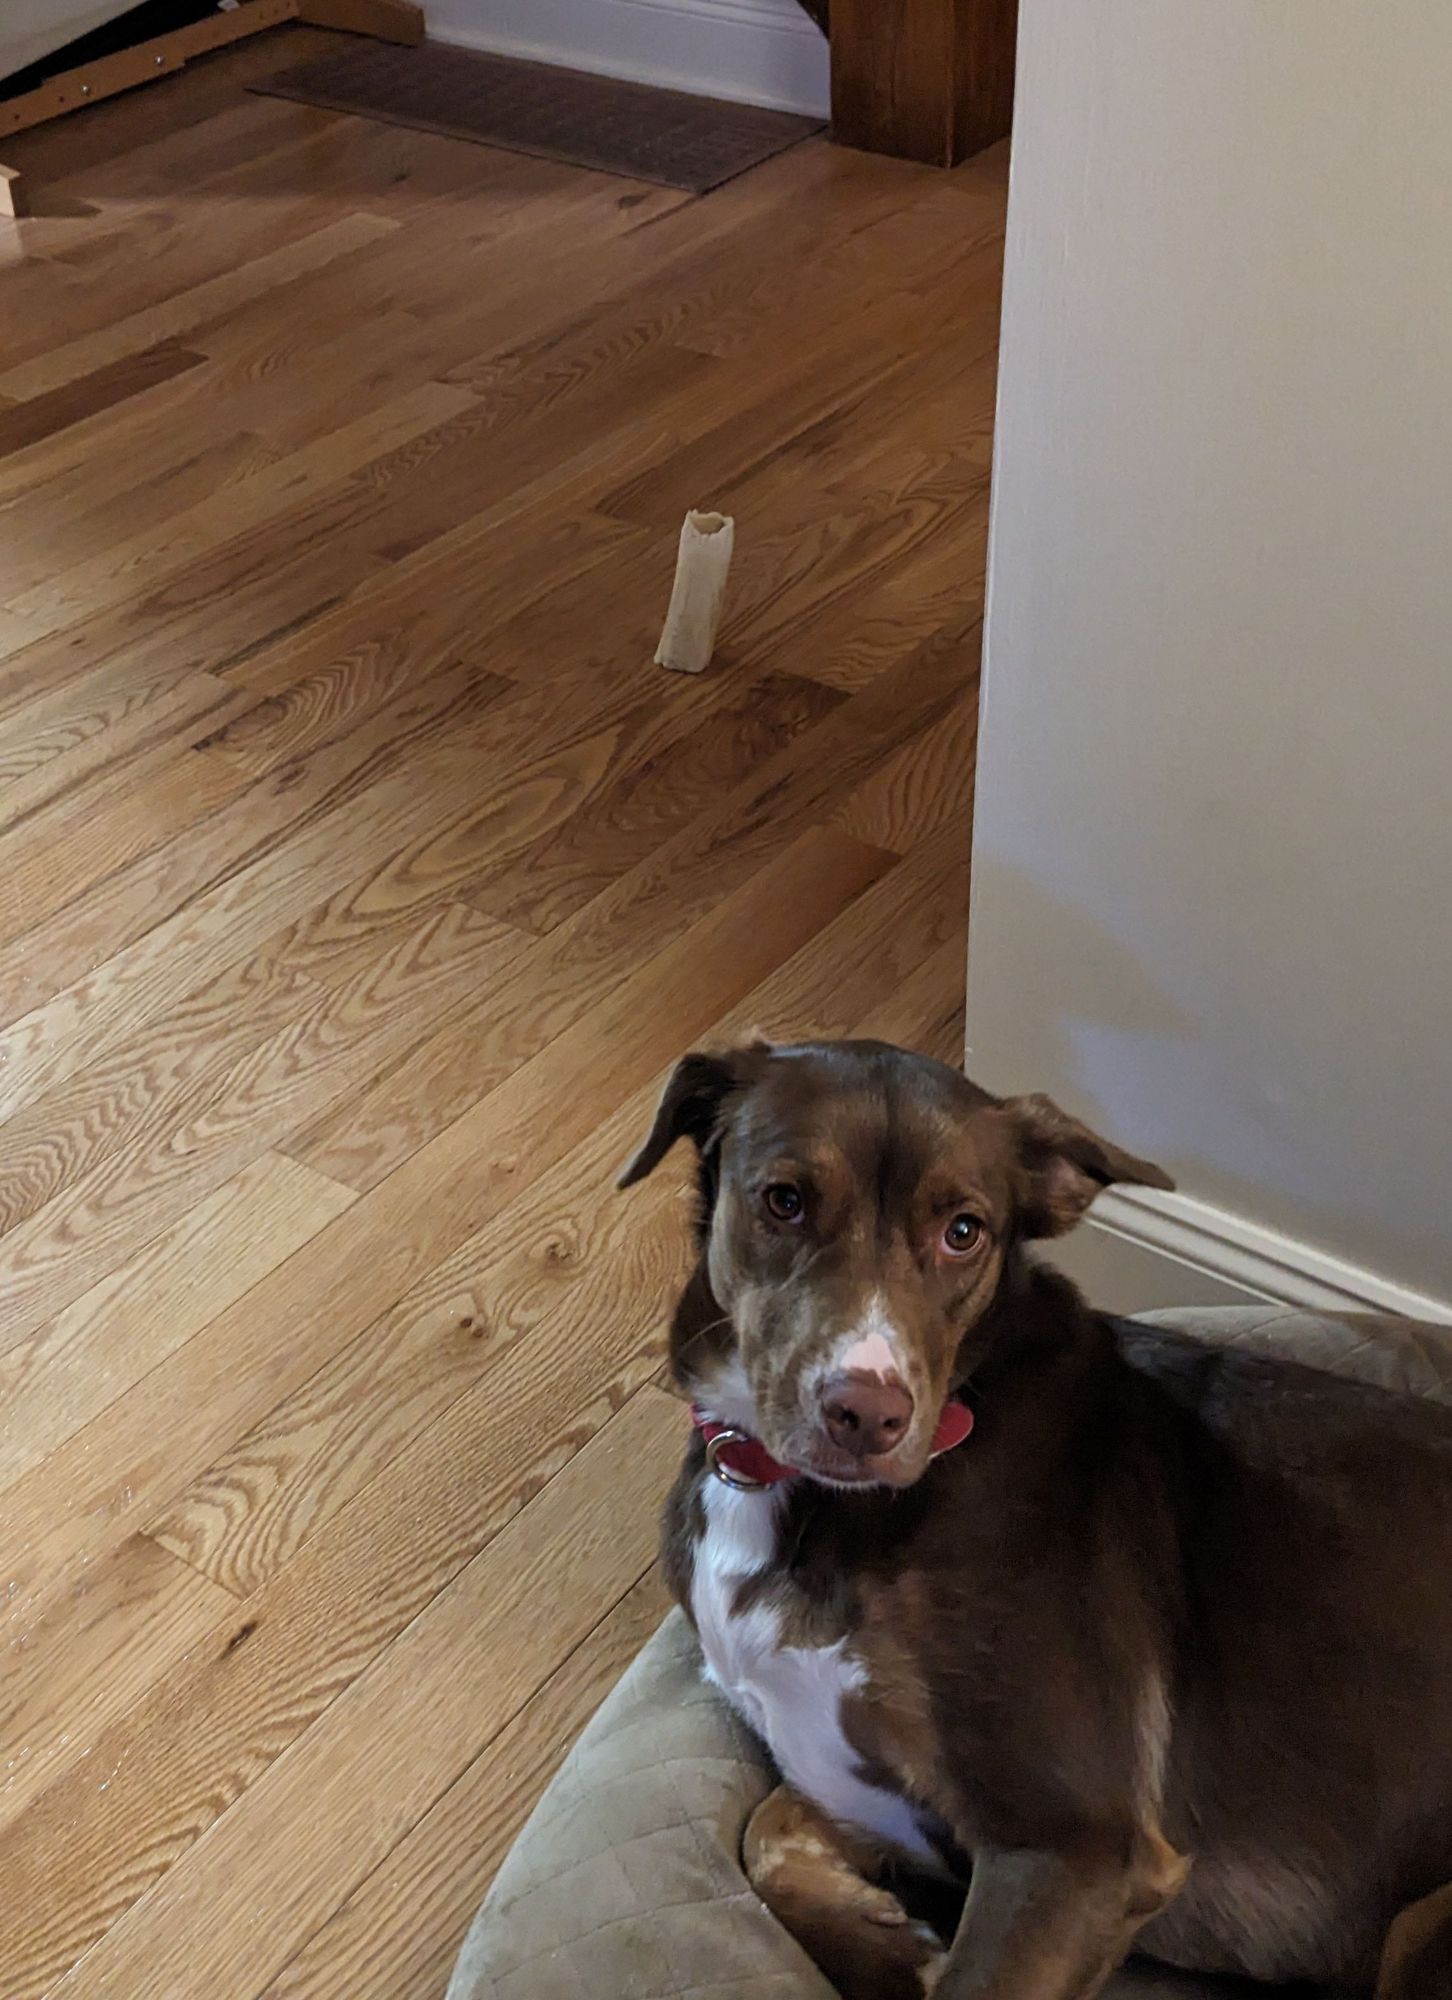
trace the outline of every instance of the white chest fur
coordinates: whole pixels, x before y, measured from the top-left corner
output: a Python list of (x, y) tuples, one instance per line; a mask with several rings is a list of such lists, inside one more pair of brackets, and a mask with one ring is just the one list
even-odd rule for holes
[(934, 1869), (941, 1864), (906, 1800), (859, 1777), (859, 1759), (841, 1727), (842, 1700), (864, 1684), (864, 1668), (848, 1651), (845, 1639), (820, 1648), (782, 1645), (780, 1612), (769, 1602), (757, 1602), (738, 1615), (732, 1610), (741, 1582), (775, 1567), (781, 1488), (739, 1492), (708, 1476), (702, 1484), (706, 1529), (695, 1550), (691, 1605), (706, 1661), (706, 1673), (768, 1745), (784, 1778), (834, 1820), (861, 1829)]

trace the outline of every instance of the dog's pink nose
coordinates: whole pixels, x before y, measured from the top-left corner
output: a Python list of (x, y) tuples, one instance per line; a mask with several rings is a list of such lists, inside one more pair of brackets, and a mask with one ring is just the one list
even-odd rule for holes
[(907, 1433), (914, 1409), (913, 1397), (900, 1380), (850, 1370), (829, 1379), (820, 1395), (824, 1425), (834, 1444), (857, 1457), (870, 1457), (890, 1452)]

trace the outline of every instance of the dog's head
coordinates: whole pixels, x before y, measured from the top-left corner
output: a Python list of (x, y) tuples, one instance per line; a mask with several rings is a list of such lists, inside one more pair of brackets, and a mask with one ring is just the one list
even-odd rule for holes
[(700, 1160), (702, 1265), (677, 1324), (674, 1361), (680, 1383), (712, 1416), (761, 1438), (777, 1459), (830, 1483), (908, 1485), (924, 1471), (943, 1405), (973, 1362), (973, 1331), (987, 1314), (1018, 1244), (1072, 1228), (1102, 1189), (1115, 1181), (1170, 1188), (1164, 1172), (1101, 1139), (1043, 1097), (998, 1099), (939, 1062), (873, 1041), (775, 1046), (758, 1042), (721, 1054), (688, 1054), (668, 1082), (651, 1130), (620, 1179), (626, 1187), (647, 1175), (681, 1136), (694, 1140)]

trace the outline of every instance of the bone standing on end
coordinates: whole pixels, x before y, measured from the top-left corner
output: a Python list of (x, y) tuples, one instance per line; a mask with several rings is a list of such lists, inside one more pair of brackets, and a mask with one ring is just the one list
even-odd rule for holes
[(701, 673), (711, 660), (721, 619), (728, 573), (734, 547), (734, 520), (726, 514), (692, 511), (687, 514), (681, 531), (674, 582), (664, 629), (655, 656), (655, 663), (680, 672)]

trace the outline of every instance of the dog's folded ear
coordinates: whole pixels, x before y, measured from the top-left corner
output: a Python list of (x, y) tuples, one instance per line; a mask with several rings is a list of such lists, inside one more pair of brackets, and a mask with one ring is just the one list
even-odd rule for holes
[(1041, 1093), (1007, 1100), (1002, 1107), (1017, 1130), (1023, 1171), (1019, 1219), (1024, 1235), (1053, 1237), (1075, 1226), (1104, 1188), (1116, 1183), (1128, 1183), (1170, 1191), (1175, 1183), (1160, 1167), (1133, 1155), (1102, 1138)]
[(624, 1167), (616, 1184), (624, 1190), (648, 1176), (679, 1138), (690, 1137), (703, 1153), (716, 1133), (723, 1107), (729, 1097), (748, 1086), (759, 1073), (763, 1061), (769, 1057), (772, 1045), (757, 1036), (745, 1047), (721, 1053), (692, 1052), (679, 1061), (664, 1088), (651, 1128), (639, 1149)]

